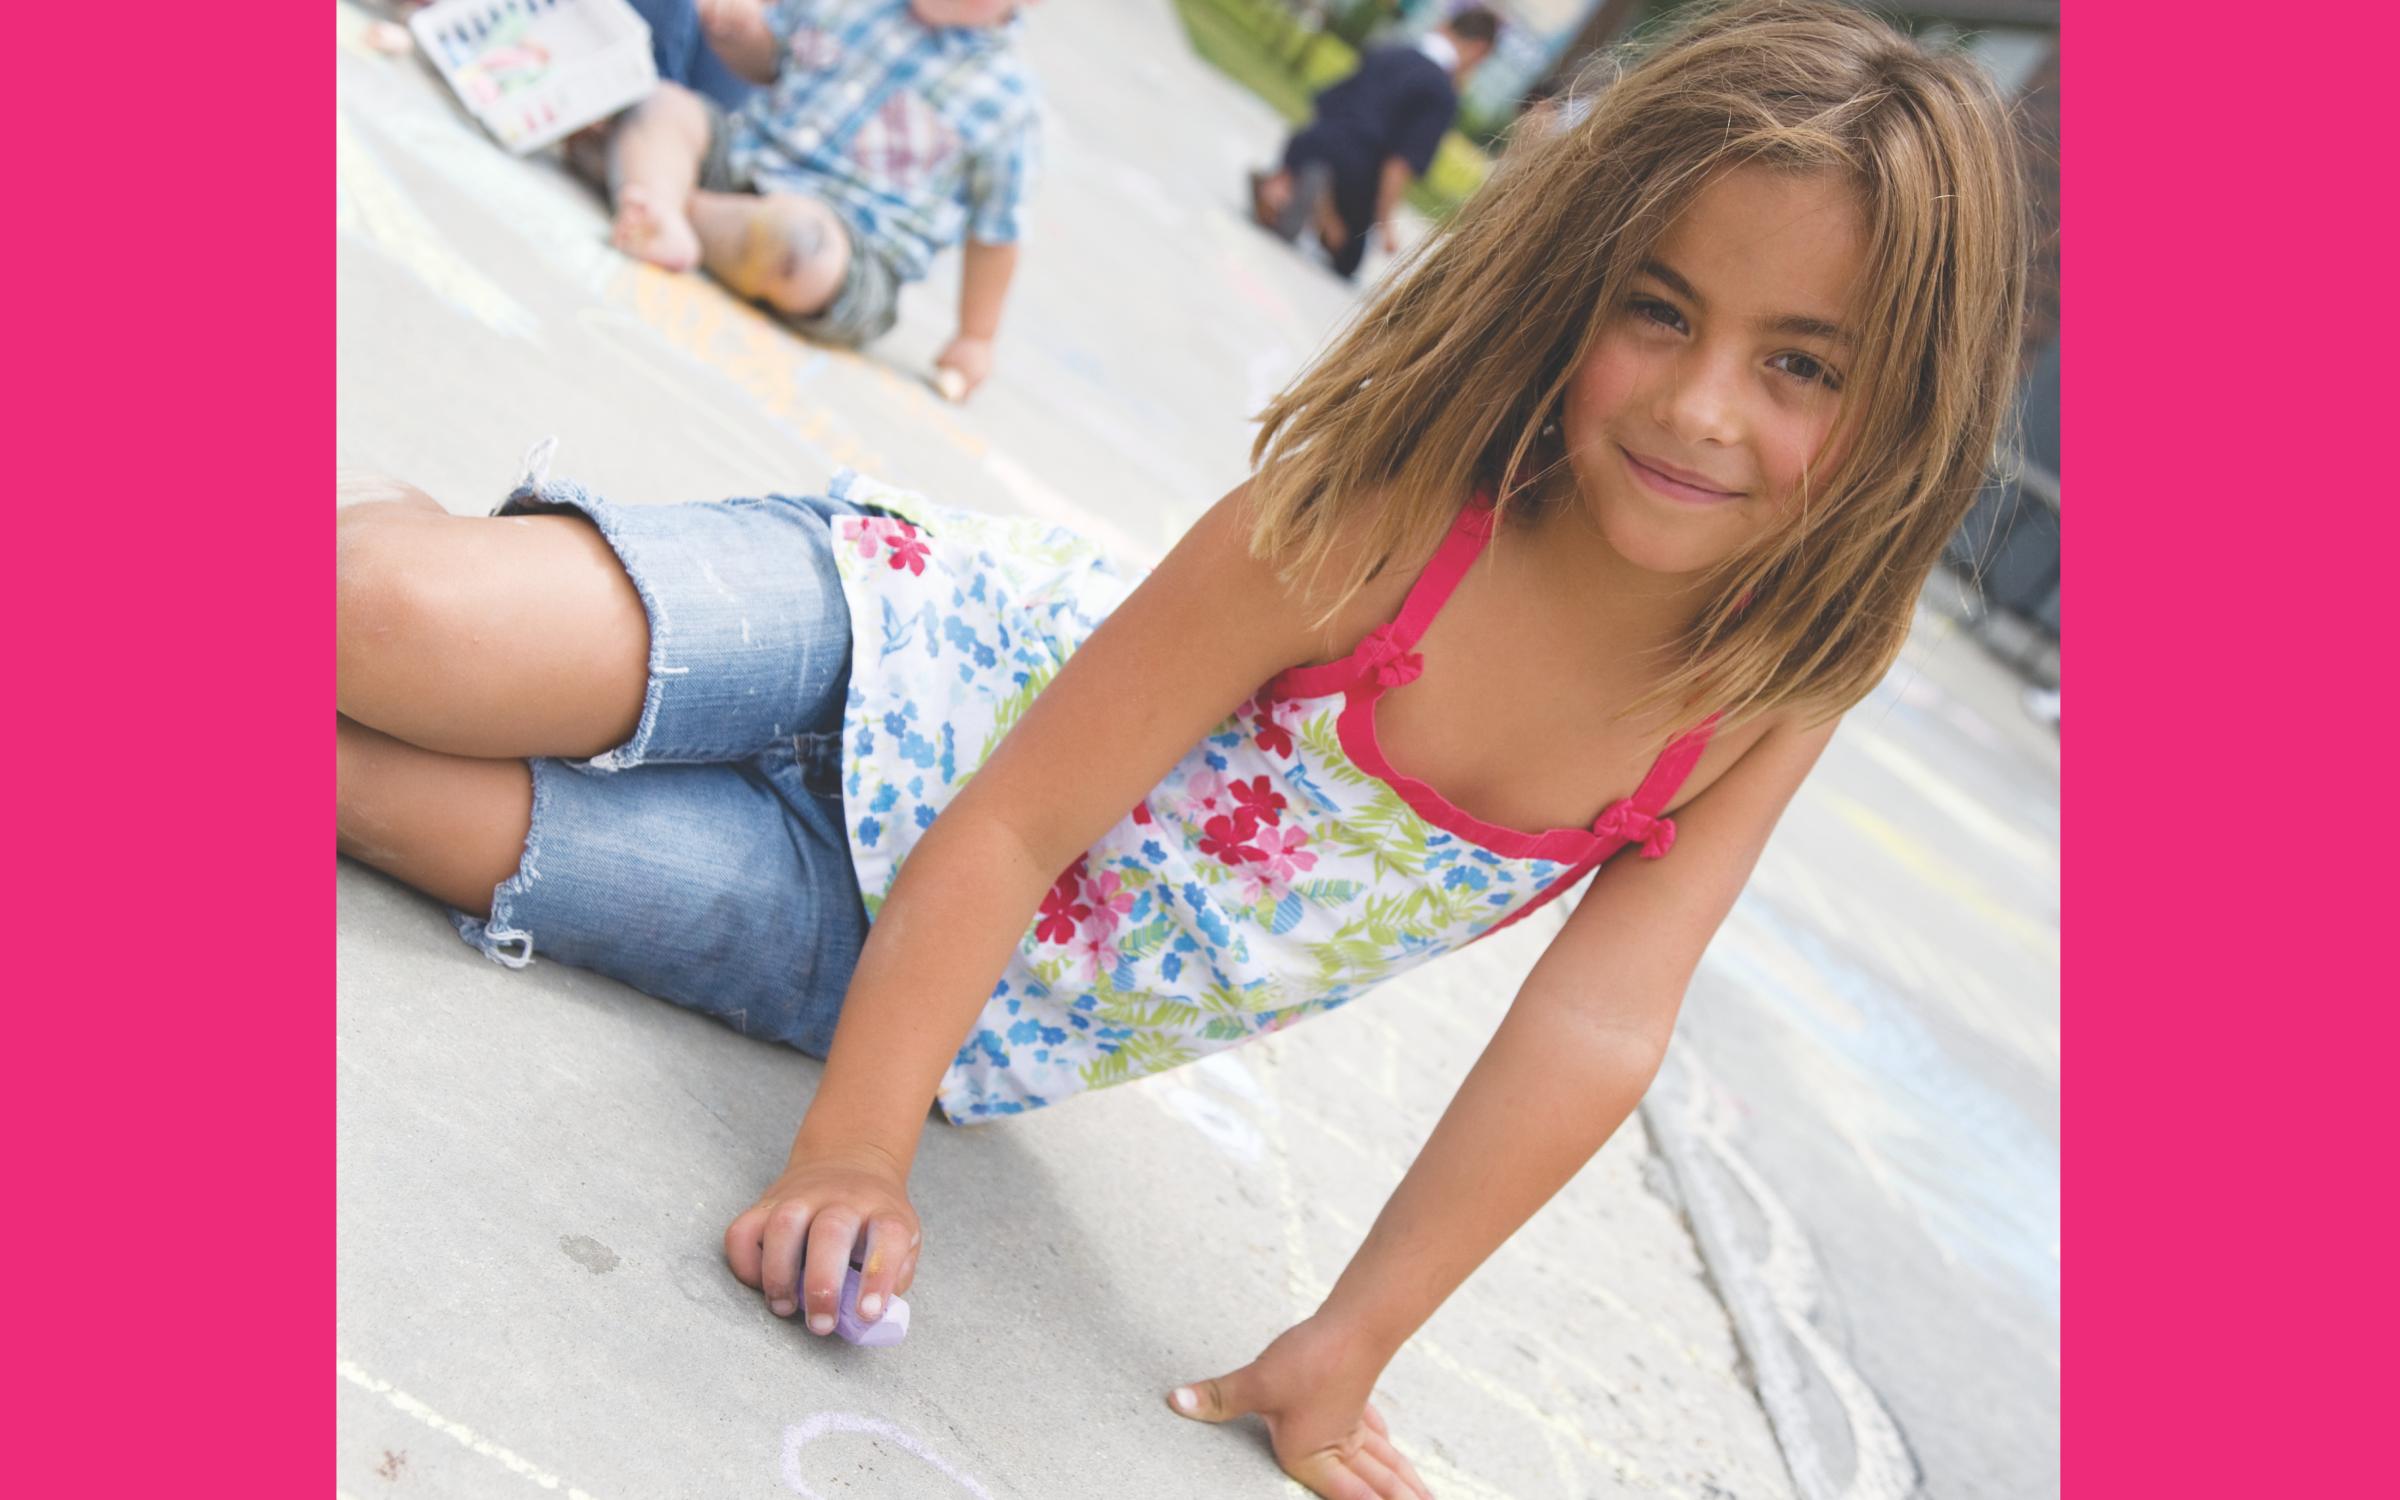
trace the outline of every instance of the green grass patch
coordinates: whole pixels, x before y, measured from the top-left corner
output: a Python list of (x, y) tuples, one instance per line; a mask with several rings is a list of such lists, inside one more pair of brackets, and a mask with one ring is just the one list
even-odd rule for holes
[[(1291, 125), (1307, 121), (1313, 96), (1356, 70), (1357, 53), (1335, 36), (1307, 34), (1277, 0), (1174, 0), (1195, 52), (1266, 102)], [(1410, 187), (1408, 201), (1435, 220), (1446, 220), (1482, 183), (1492, 167), (1489, 155), (1454, 129), (1446, 135), (1428, 172)]]

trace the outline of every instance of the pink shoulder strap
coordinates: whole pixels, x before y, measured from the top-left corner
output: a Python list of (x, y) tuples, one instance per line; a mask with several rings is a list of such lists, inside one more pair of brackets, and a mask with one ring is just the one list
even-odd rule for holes
[(1489, 492), (1479, 490), (1459, 513), (1443, 543), (1418, 577), (1400, 611), (1384, 632), (1403, 651), (1414, 647), (1488, 542), (1494, 530), (1496, 513)]

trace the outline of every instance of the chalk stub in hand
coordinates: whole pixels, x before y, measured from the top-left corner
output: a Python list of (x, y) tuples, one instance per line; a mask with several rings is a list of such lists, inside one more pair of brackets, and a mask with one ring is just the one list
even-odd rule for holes
[(955, 369), (946, 366), (937, 368), (934, 379), (935, 387), (944, 398), (954, 404), (963, 402), (967, 393), (968, 385), (965, 375)]
[(841, 1339), (855, 1346), (870, 1348), (896, 1346), (905, 1336), (909, 1322), (909, 1309), (905, 1300), (896, 1295), (888, 1297), (883, 1317), (871, 1323), (859, 1319), (856, 1306), (862, 1279), (860, 1270), (854, 1266), (846, 1270), (834, 1331)]

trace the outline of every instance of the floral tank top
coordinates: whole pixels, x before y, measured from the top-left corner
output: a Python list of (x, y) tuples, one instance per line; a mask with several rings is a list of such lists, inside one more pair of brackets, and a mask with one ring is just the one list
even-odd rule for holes
[[(1466, 507), (1398, 613), (1339, 661), (1283, 671), (1186, 754), (1138, 805), (1056, 879), (941, 1083), (938, 1104), (954, 1124), (983, 1121), (1159, 1071), (1344, 1004), (1374, 984), (1525, 917), (1630, 843), (1654, 859), (1672, 847), (1675, 826), (1662, 814), (1707, 742), (1714, 716), (1669, 744), (1635, 793), (1608, 808), (1593, 826), (1529, 834), (1479, 821), (1388, 763), (1375, 736), (1375, 703), (1422, 671), (1415, 645), (1491, 534), (1494, 512), (1482, 501)], [(909, 849), (1074, 651), (1134, 586), (1089, 540), (1047, 523), (951, 511), (845, 471), (830, 493), (881, 512), (829, 520), (854, 632), (844, 727), (845, 824), (867, 912), (878, 912)]]

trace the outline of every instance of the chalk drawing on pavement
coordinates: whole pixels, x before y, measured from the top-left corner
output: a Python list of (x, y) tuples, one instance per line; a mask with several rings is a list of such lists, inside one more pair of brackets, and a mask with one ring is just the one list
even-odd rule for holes
[(596, 1500), (590, 1493), (562, 1480), (560, 1476), (527, 1459), (462, 1423), (439, 1413), (419, 1399), (374, 1376), (347, 1359), (337, 1358), (337, 1374), (344, 1380), (383, 1399), (395, 1409), (542, 1490), (564, 1494), (568, 1500)]
[(810, 1444), (831, 1434), (861, 1434), (891, 1442), (953, 1482), (960, 1492), (980, 1500), (994, 1500), (989, 1490), (978, 1480), (960, 1470), (902, 1427), (877, 1418), (829, 1410), (815, 1414), (785, 1429), (781, 1462), (782, 1478), (794, 1493), (810, 1500), (825, 1500), (819, 1491), (809, 1485), (802, 1468), (801, 1455)]
[[(1736, 1112), (1691, 1048), (1672, 1047), (1642, 1109), (1663, 1127), (1652, 1132), (1672, 1169), (1694, 1231), (1752, 1366), (1758, 1392), (1802, 1500), (1905, 1500), (1917, 1484), (1917, 1470), (1896, 1424), (1874, 1391), (1813, 1321), (1821, 1281), (1813, 1254), (1798, 1223), (1735, 1146)], [(1850, 1461), (1843, 1475), (1823, 1444), (1807, 1398), (1812, 1376), (1834, 1399), (1846, 1424)], [(1765, 1224), (1765, 1246), (1755, 1254), (1744, 1249), (1737, 1234), (1737, 1193)]]
[(448, 308), (504, 337), (533, 340), (539, 328), (538, 319), (515, 298), (451, 250), (427, 218), (412, 203), (403, 189), (374, 159), (338, 110), (336, 128), (337, 232), (378, 251), (412, 274)]

